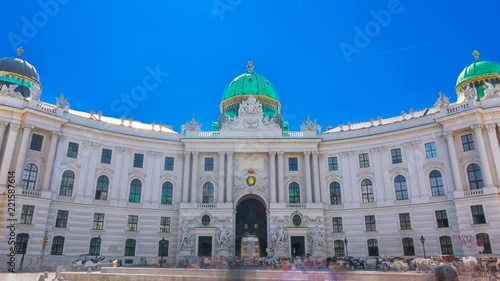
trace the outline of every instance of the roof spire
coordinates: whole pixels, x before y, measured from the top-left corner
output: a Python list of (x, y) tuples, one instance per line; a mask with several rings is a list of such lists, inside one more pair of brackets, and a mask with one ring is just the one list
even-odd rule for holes
[(21, 46), (17, 48), (17, 58), (20, 58), (21, 55), (24, 51), (25, 50), (21, 47), (23, 46)]
[(479, 57), (480, 53), (476, 50), (474, 50), (472, 54), (475, 58), (476, 61), (479, 61)]
[(249, 60), (247, 64), (247, 68), (248, 72), (252, 72), (254, 67), (254, 66), (251, 60)]

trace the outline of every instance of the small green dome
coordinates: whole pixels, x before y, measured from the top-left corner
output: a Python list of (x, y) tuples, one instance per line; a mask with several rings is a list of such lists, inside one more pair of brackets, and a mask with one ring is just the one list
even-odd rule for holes
[(473, 85), (486, 80), (497, 79), (500, 77), (500, 64), (495, 62), (485, 61), (479, 61), (479, 52), (474, 51), (473, 55), (476, 57), (476, 61), (469, 66), (465, 67), (458, 77), (455, 89), (457, 93), (458, 92), (464, 89), (468, 83)]
[(253, 71), (253, 65), (251, 61), (249, 61), (247, 67), (247, 72), (240, 75), (231, 81), (229, 85), (225, 89), (220, 107), (221, 113), (224, 113), (231, 118), (237, 115), (239, 104), (243, 101), (248, 99), (251, 94), (263, 105), (264, 114), (266, 117), (273, 118), (276, 114), (280, 112), (280, 107), (281, 107), (277, 91), (267, 79)]

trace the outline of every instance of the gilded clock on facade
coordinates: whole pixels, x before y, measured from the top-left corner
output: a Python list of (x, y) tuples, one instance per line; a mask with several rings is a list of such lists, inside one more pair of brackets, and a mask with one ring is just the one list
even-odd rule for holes
[(249, 186), (251, 186), (255, 185), (256, 179), (254, 176), (248, 176), (246, 181)]

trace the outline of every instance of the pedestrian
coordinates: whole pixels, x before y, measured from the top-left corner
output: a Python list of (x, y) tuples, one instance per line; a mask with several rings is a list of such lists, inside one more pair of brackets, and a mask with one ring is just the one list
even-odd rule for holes
[(450, 262), (453, 261), (454, 257), (455, 256), (449, 255), (445, 256), (442, 257), (444, 258), (438, 257), (436, 260), (436, 267), (434, 270), (434, 280), (437, 281), (459, 281), (458, 273), (456, 269)]

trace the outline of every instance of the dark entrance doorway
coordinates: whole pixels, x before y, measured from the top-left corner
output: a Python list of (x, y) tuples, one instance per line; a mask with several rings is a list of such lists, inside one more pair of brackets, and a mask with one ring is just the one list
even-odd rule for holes
[(298, 256), (305, 257), (305, 237), (303, 236), (291, 236), (291, 252), (292, 256)]
[(255, 196), (248, 196), (241, 199), (236, 209), (236, 218), (235, 251), (235, 256), (245, 256), (241, 252), (241, 238), (248, 235), (254, 235), (259, 238), (259, 244), (260, 256), (267, 256), (266, 250), (267, 246), (267, 218), (265, 205), (261, 199)]
[(212, 237), (210, 236), (199, 236), (198, 239), (198, 256), (206, 256), (211, 257), (212, 255)]

